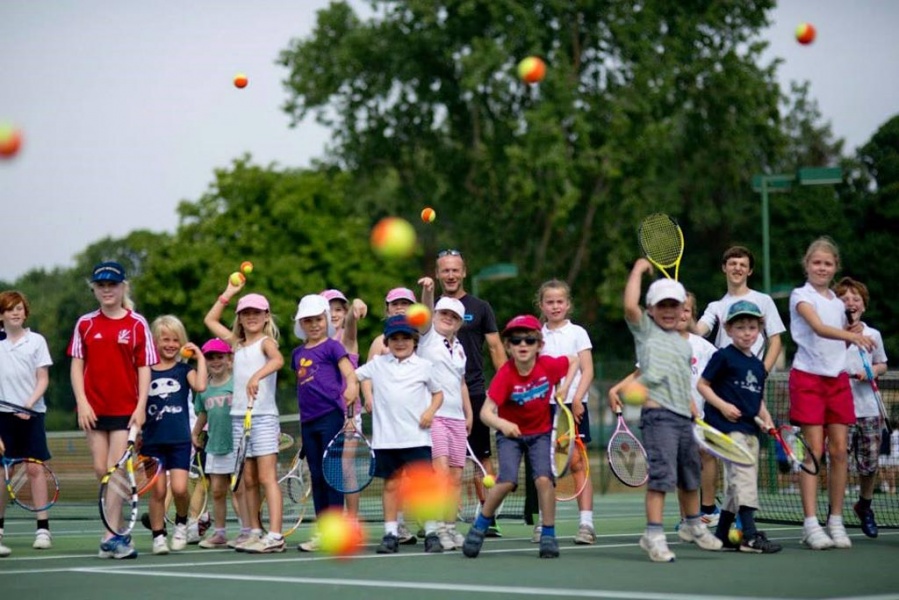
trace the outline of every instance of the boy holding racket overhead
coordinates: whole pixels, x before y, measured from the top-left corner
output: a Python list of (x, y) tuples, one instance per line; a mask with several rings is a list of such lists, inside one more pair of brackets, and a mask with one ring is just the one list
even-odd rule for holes
[[(771, 425), (771, 417), (764, 403), (763, 396), (767, 374), (764, 363), (752, 352), (764, 326), (764, 316), (759, 306), (744, 299), (732, 304), (728, 310), (724, 327), (732, 343), (714, 353), (696, 386), (705, 400), (705, 420), (712, 426), (729, 435), (736, 441), (745, 445), (757, 460), (759, 450), (758, 427), (753, 419), (757, 416), (767, 425)], [(715, 534), (725, 547), (749, 553), (777, 553), (783, 546), (768, 540), (764, 533), (757, 530), (753, 516), (758, 507), (758, 463), (746, 466), (724, 461), (725, 499)], [(739, 546), (728, 541), (728, 533), (738, 514), (742, 525), (743, 539)]]
[(660, 279), (651, 284), (646, 295), (646, 311), (639, 304), (643, 276), (653, 272), (652, 264), (643, 257), (635, 262), (626, 284), (623, 301), (626, 322), (635, 340), (637, 359), (641, 372), (641, 382), (647, 387), (648, 397), (641, 413), (641, 428), (649, 465), (646, 501), (647, 527), (639, 543), (653, 562), (673, 562), (676, 556), (668, 549), (663, 523), (665, 495), (676, 488), (684, 510), (686, 521), (679, 534), (682, 539), (693, 541), (704, 550), (719, 550), (722, 544), (701, 522), (699, 511), (700, 459), (692, 429), (693, 405), (691, 397), (691, 346), (677, 331), (687, 294), (682, 284), (674, 280)]
[(550, 403), (554, 388), (561, 398), (567, 397), (571, 382), (579, 365), (577, 355), (554, 357), (539, 354), (543, 347), (542, 325), (538, 319), (530, 315), (519, 315), (508, 322), (502, 333), (505, 350), (511, 359), (500, 367), (490, 385), (480, 416), (483, 423), (496, 431), (496, 443), (499, 460), (499, 474), (495, 486), (489, 489), (484, 505), (467, 535), (462, 548), (466, 557), (473, 558), (478, 556), (496, 511), (506, 496), (517, 487), (519, 468), (523, 455), (527, 452), (532, 468), (542, 521), (539, 554), (540, 558), (558, 558), (559, 548), (555, 533), (555, 503), (554, 480), (551, 462), (551, 435), (552, 423)]

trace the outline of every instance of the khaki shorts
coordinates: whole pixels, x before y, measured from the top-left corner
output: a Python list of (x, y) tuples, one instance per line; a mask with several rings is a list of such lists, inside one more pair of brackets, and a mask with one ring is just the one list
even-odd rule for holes
[(758, 471), (759, 441), (756, 436), (740, 432), (732, 432), (728, 434), (737, 442), (743, 444), (756, 459), (756, 463), (751, 466), (736, 465), (727, 461), (722, 461), (724, 465), (724, 484), (725, 498), (721, 508), (736, 514), (741, 506), (759, 509), (758, 490)]

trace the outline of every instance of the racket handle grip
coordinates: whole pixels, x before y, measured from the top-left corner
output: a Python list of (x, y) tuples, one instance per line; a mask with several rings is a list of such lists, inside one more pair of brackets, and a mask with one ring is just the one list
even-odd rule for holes
[(771, 430), (772, 428), (766, 426), (765, 422), (762, 420), (760, 416), (756, 415), (754, 419), (756, 423), (763, 431), (767, 432)]

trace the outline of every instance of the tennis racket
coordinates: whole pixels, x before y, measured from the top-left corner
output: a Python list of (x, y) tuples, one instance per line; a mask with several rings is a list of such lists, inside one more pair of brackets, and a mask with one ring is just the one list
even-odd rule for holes
[[(295, 456), (287, 473), (278, 479), (282, 497), (282, 512), (283, 526), (282, 535), (288, 537), (298, 529), (304, 518), (309, 505), (308, 501), (311, 494), (311, 486), (309, 480), (309, 473), (302, 447)], [(266, 501), (262, 507), (261, 521), (269, 522), (268, 505)]]
[(574, 441), (577, 437), (577, 432), (573, 415), (570, 410), (558, 396), (556, 399), (554, 421), (551, 437), (551, 466), (555, 478), (564, 477), (568, 472), (571, 465), (574, 447)]
[(756, 415), (755, 422), (760, 428), (774, 438), (782, 449), (785, 455), (792, 464), (808, 474), (818, 475), (820, 467), (819, 462), (804, 438), (798, 431), (793, 431), (787, 426), (766, 428), (764, 422), (760, 417)]
[(2, 400), (0, 400), (0, 409), (7, 409), (5, 410), (0, 410), (0, 412), (11, 412), (29, 416), (38, 416), (42, 413), (38, 412), (20, 405)]
[(243, 432), (238, 445), (234, 469), (231, 478), (230, 487), (232, 492), (237, 491), (241, 481), (244, 472), (252, 423), (252, 408), (248, 407), (244, 417), (243, 428)]
[(465, 522), (473, 522), (477, 515), (481, 506), (486, 498), (486, 493), (483, 483), (483, 479), (487, 474), (485, 467), (475, 455), (470, 445), (466, 442), (467, 454), (462, 476), (460, 504), (458, 512), (459, 519)]
[(142, 455), (138, 455), (137, 459), (134, 464), (134, 473), (138, 491), (138, 496), (142, 496), (151, 490), (158, 477), (163, 473), (163, 468), (161, 463), (156, 458)]
[(607, 448), (607, 458), (611, 471), (622, 483), (630, 487), (639, 487), (645, 484), (648, 479), (648, 471), (647, 456), (644, 448), (636, 436), (630, 431), (620, 410), (616, 411), (617, 419), (617, 426), (610, 439)]
[[(893, 431), (889, 419), (872, 367), (868, 360), (866, 352), (862, 348), (858, 348), (858, 352), (867, 378), (870, 384), (876, 400), (880, 414), (884, 422), (884, 426), (889, 434)], [(854, 315), (851, 310), (846, 310), (845, 315), (850, 325), (854, 324)]]
[(555, 486), (555, 496), (558, 501), (568, 501), (576, 499), (586, 487), (589, 477), (589, 459), (585, 445), (579, 436), (574, 439), (574, 448), (572, 452), (572, 458), (569, 472), (565, 475), (556, 479)]
[[(674, 219), (663, 213), (654, 213), (645, 218), (641, 223), (638, 233), (639, 243), (646, 258), (668, 278), (678, 280), (679, 274), (679, 268), (684, 249), (684, 240), (682, 230)], [(668, 271), (674, 269), (673, 277)]]
[(132, 530), (137, 519), (139, 499), (134, 467), (135, 443), (139, 430), (137, 426), (132, 426), (129, 432), (127, 448), (119, 461), (108, 470), (101, 480), (99, 494), (99, 505), (100, 515), (104, 525), (110, 533), (120, 535), (128, 535)]
[(353, 407), (351, 404), (347, 412), (347, 418), (344, 426), (331, 440), (325, 450), (322, 460), (322, 468), (324, 477), (327, 483), (335, 490), (342, 493), (356, 493), (364, 489), (371, 483), (374, 473), (374, 453), (367, 438), (356, 428), (353, 417)]
[(17, 505), (26, 510), (33, 512), (39, 512), (47, 510), (55, 504), (59, 496), (59, 485), (57, 477), (45, 462), (31, 458), (10, 459), (0, 454), (0, 461), (3, 465), (6, 490), (10, 499)]
[(748, 466), (755, 465), (756, 459), (746, 447), (729, 436), (706, 423), (702, 419), (696, 418), (694, 422), (693, 433), (697, 442), (702, 448), (718, 458), (739, 465)]

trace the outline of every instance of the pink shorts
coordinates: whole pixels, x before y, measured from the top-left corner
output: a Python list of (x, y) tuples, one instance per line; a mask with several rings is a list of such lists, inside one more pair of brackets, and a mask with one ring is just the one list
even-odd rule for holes
[(820, 425), (841, 424), (850, 425), (856, 422), (853, 400), (848, 376), (845, 372), (835, 377), (822, 376), (792, 369), (789, 376), (790, 420), (793, 425)]
[(466, 457), (466, 445), (467, 435), (466, 424), (464, 420), (441, 417), (435, 417), (431, 425), (432, 448), (431, 452), (432, 458), (448, 457), (448, 463), (450, 467), (464, 468)]

